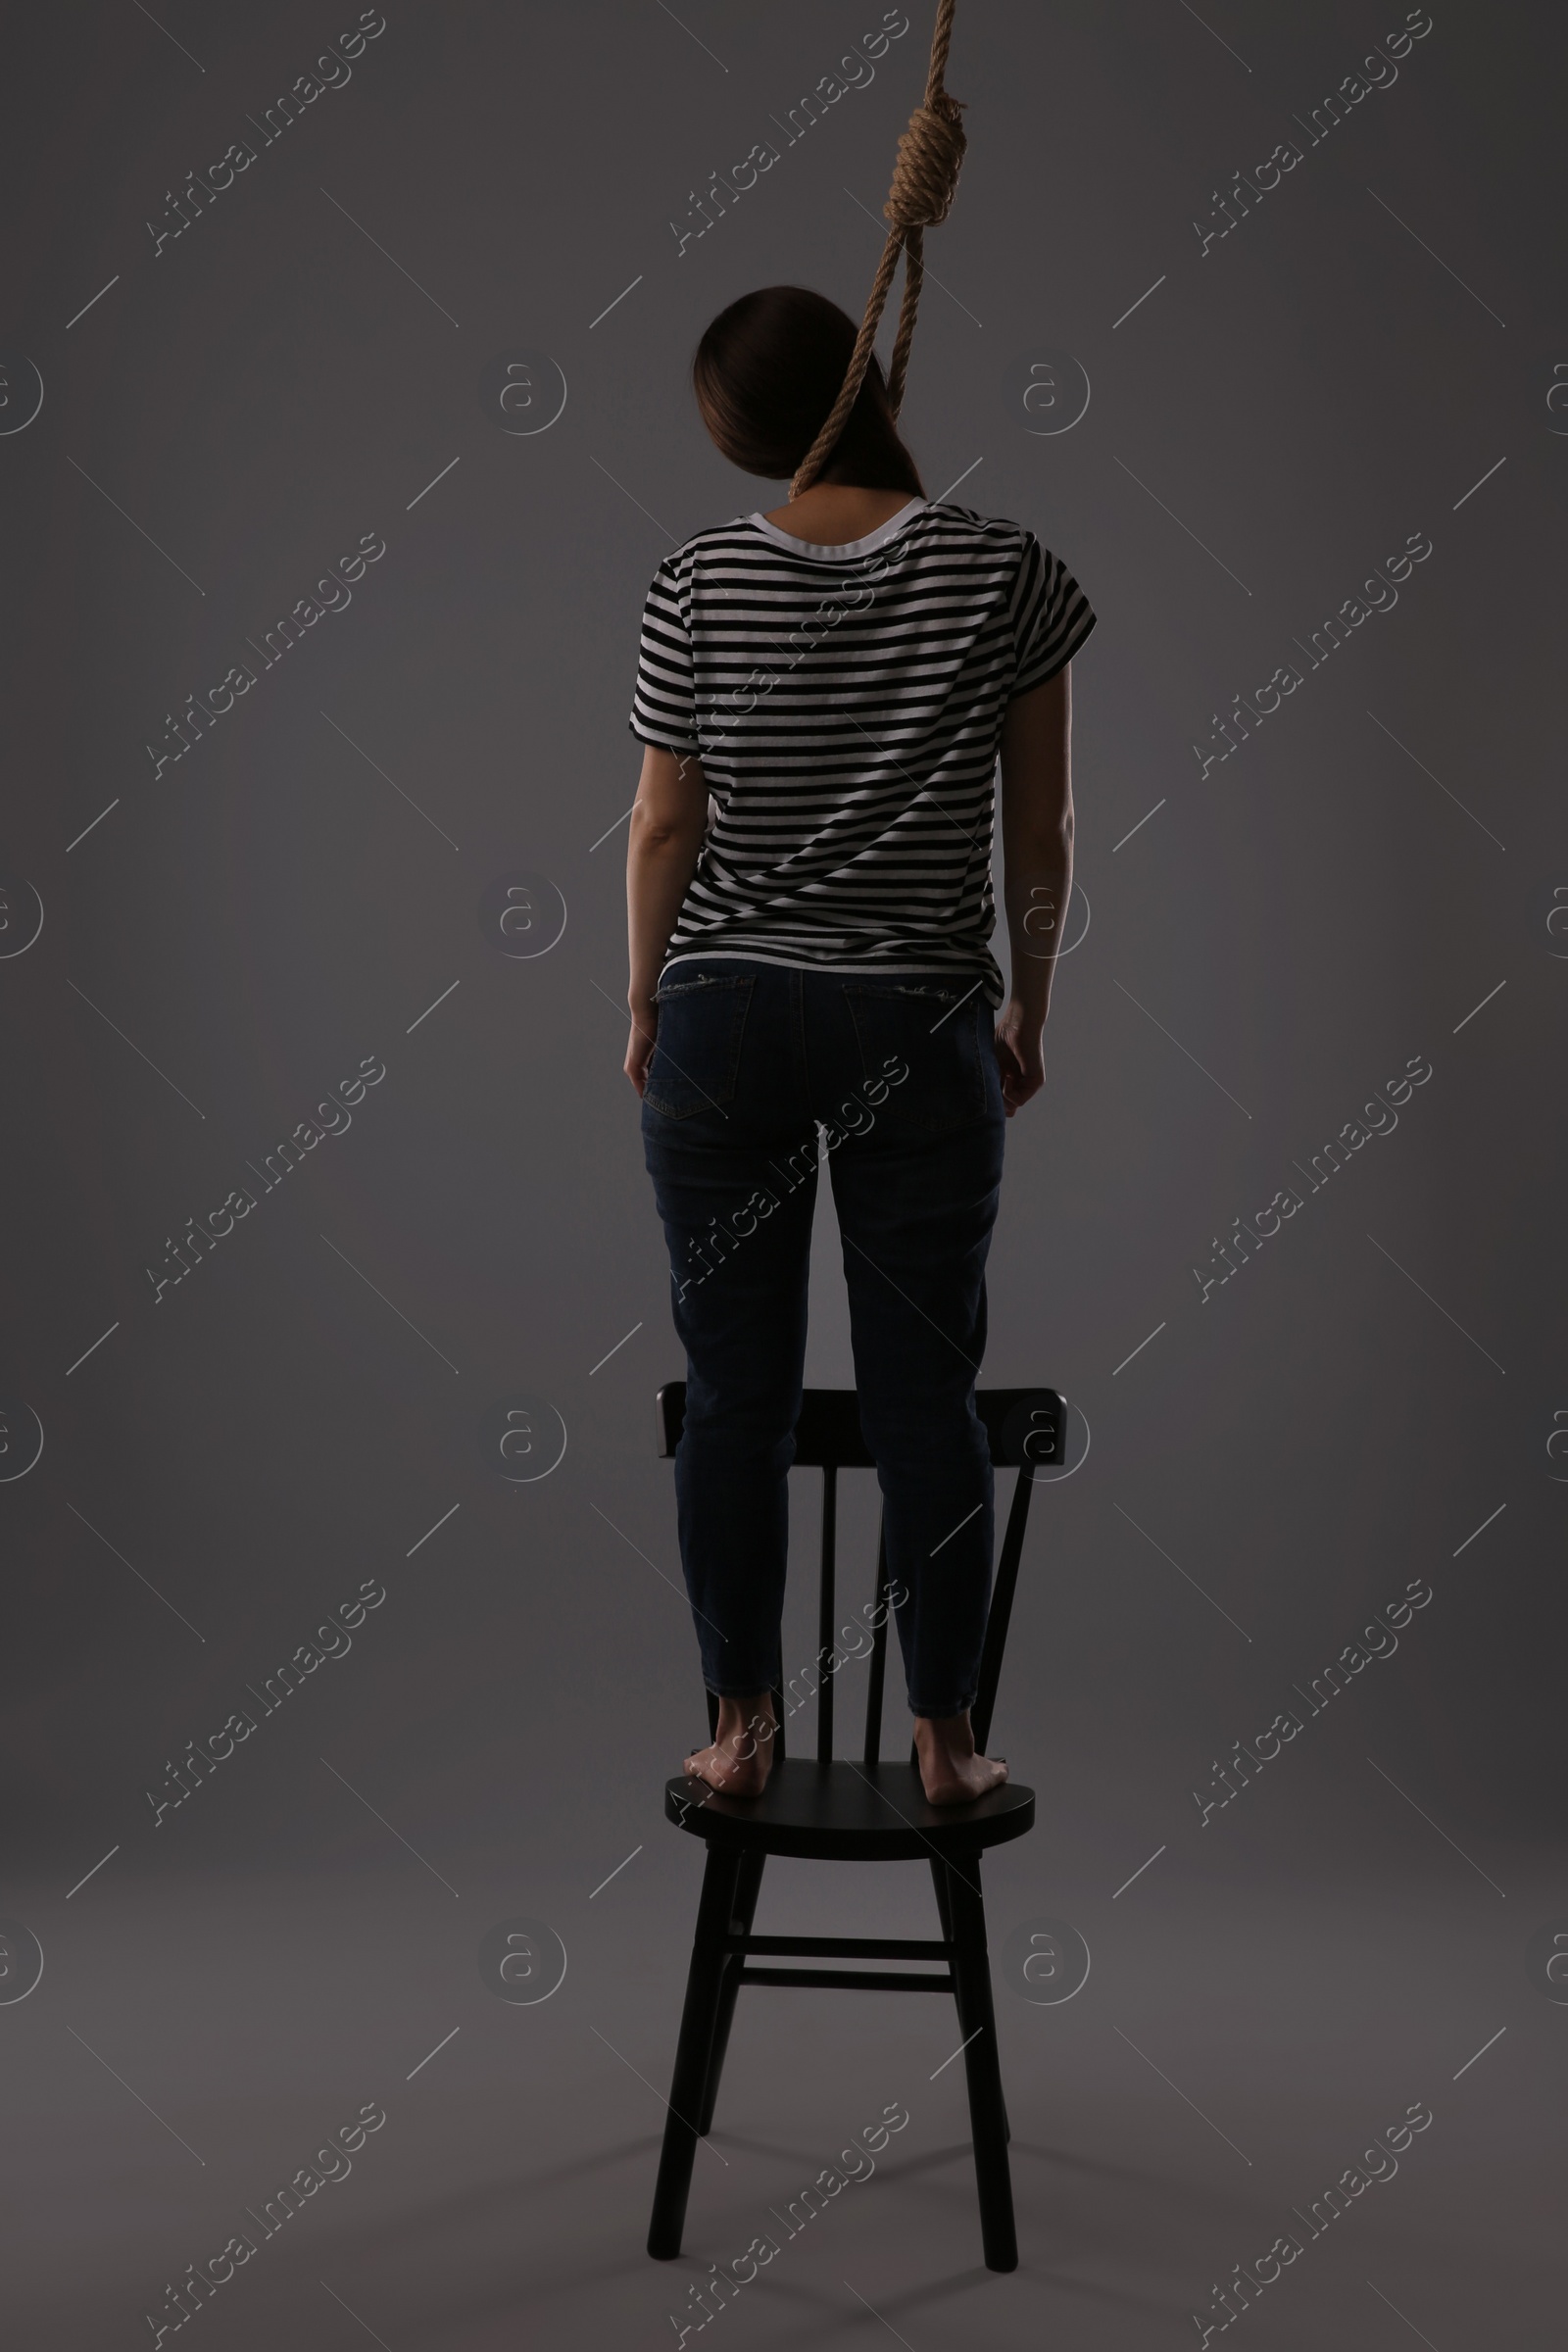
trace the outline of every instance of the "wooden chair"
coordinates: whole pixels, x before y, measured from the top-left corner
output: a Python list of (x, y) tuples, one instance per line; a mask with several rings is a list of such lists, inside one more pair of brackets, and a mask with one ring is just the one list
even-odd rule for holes
[[(666, 1818), (707, 1842), (707, 1857), (648, 2243), (649, 2254), (665, 2261), (679, 2255), (697, 2140), (710, 2129), (736, 2000), (743, 1985), (811, 1985), (886, 1991), (952, 1992), (964, 2055), (985, 2262), (994, 2271), (1015, 2270), (1017, 2257), (1007, 2148), (1009, 2134), (998, 2055), (979, 1865), (985, 1848), (1021, 1837), (1035, 1825), (1034, 1791), (1010, 1780), (972, 1803), (939, 1808), (927, 1804), (914, 1759), (883, 1764), (880, 1749), (888, 1631), (885, 1515), (879, 1542), (863, 1756), (859, 1764), (833, 1756), (836, 1484), (839, 1469), (875, 1466), (862, 1436), (855, 1391), (806, 1390), (797, 1426), (796, 1464), (823, 1471), (816, 1753), (812, 1761), (786, 1758), (784, 1693), (773, 1692), (779, 1728), (766, 1789), (759, 1799), (728, 1799), (682, 1774), (665, 1784)], [(927, 1860), (932, 1873), (941, 1936), (934, 1939), (756, 1936), (751, 1933), (765, 1861), (772, 1854), (857, 1862)], [(972, 1722), (977, 1747), (984, 1747), (989, 1731), (1024, 1538), (1033, 1468), (1064, 1460), (1065, 1401), (1048, 1388), (977, 1391), (976, 1407), (989, 1433), (993, 1464), (1018, 1469), (994, 1582)], [(684, 1417), (685, 1383), (670, 1383), (658, 1394), (659, 1451), (673, 1456)], [(762, 1959), (938, 1962), (920, 1971), (754, 1965)], [(709, 1693), (710, 1738), (716, 1727), (717, 1701)]]

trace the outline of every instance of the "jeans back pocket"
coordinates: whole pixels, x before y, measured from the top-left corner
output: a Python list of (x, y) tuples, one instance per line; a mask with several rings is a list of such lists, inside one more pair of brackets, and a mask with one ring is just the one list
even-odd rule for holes
[(655, 996), (659, 1010), (655, 1048), (646, 1076), (644, 1102), (664, 1117), (683, 1120), (705, 1109), (718, 1109), (732, 1101), (736, 1090), (746, 1016), (755, 983), (753, 975), (705, 976), (662, 983)]
[(896, 1125), (907, 1132), (938, 1132), (984, 1119), (993, 1108), (987, 1064), (995, 1076), (986, 999), (979, 985), (911, 979), (906, 982), (883, 981), (846, 986), (845, 994), (866, 1080), (898, 1090), (888, 1104)]

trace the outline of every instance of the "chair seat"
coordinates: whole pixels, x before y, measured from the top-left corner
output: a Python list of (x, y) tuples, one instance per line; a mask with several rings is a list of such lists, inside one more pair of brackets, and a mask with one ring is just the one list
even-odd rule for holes
[(745, 1799), (722, 1796), (698, 1779), (682, 1775), (665, 1783), (665, 1814), (672, 1823), (713, 1843), (745, 1846), (755, 1851), (822, 1859), (929, 1860), (1004, 1842), (1025, 1835), (1035, 1824), (1034, 1790), (1010, 1780), (971, 1803), (937, 1807), (927, 1802), (916, 1767), (907, 1761), (865, 1766), (840, 1759), (829, 1763), (785, 1758), (774, 1763), (762, 1795)]

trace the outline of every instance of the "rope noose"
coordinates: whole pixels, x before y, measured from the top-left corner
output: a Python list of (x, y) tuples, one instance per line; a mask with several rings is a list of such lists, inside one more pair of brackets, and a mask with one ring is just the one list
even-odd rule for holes
[(923, 230), (943, 223), (951, 210), (966, 142), (960, 120), (961, 107), (943, 86), (956, 0), (939, 0), (924, 104), (913, 113), (899, 142), (891, 189), (882, 211), (891, 225), (844, 383), (824, 423), (793, 478), (790, 493), (792, 501), (811, 485), (829, 458), (861, 388), (901, 251), (906, 261), (898, 328), (888, 377), (889, 398), (895, 419), (900, 413), (923, 275)]

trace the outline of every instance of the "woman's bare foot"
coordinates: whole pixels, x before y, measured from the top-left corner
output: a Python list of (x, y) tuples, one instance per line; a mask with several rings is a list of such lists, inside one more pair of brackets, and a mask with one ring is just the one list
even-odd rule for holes
[(752, 1797), (761, 1794), (768, 1777), (777, 1728), (770, 1691), (747, 1699), (720, 1697), (716, 1740), (712, 1744), (687, 1756), (684, 1768), (688, 1775), (701, 1779), (720, 1793), (736, 1797)]
[(976, 1753), (968, 1711), (944, 1718), (915, 1717), (914, 1736), (921, 1779), (927, 1801), (933, 1805), (956, 1804), (974, 1800), (1008, 1778), (1004, 1759), (989, 1759)]

